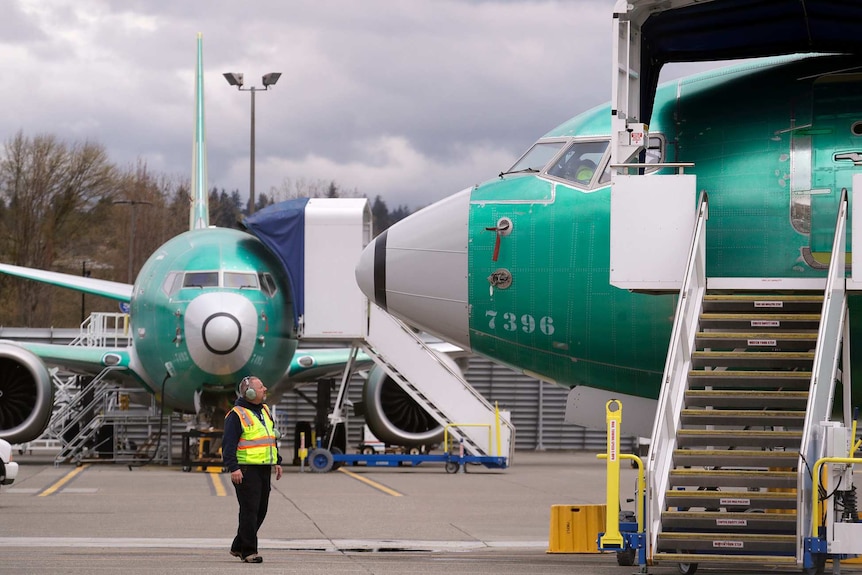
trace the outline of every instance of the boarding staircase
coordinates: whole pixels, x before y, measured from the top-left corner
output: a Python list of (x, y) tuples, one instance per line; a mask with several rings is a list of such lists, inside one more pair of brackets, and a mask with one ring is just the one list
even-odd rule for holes
[(774, 290), (754, 287), (751, 281), (739, 281), (744, 288), (730, 289), (725, 281), (720, 289), (712, 288), (705, 275), (705, 238), (706, 199), (699, 208), (699, 219), (680, 300), (657, 413), (649, 461), (648, 516), (653, 562), (674, 562), (687, 569), (699, 563), (729, 563), (751, 565), (796, 565), (802, 561), (804, 538), (811, 535), (811, 485), (810, 470), (818, 456), (813, 438), (820, 422), (829, 418), (842, 339), (846, 340), (846, 302), (844, 290), (844, 202), (836, 233), (833, 262), (823, 290)]
[(497, 418), (497, 410), (474, 389), (458, 372), (442, 361), (412, 329), (377, 306), (372, 304), (369, 313), (368, 332), (360, 346), (402, 389), (436, 421), (447, 429), (450, 440), (463, 446), (467, 455), (511, 458), (514, 450), (514, 427), (506, 415)]

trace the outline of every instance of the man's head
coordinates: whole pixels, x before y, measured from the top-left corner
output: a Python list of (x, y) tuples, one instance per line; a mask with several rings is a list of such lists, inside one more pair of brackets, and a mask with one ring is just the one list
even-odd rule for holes
[(242, 379), (239, 386), (239, 395), (254, 404), (261, 404), (266, 398), (266, 393), (267, 389), (259, 378), (252, 376), (247, 376)]

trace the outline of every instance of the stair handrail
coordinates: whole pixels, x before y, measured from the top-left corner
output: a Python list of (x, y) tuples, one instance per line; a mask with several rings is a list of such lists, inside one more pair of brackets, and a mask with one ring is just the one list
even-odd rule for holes
[(656, 412), (647, 462), (648, 490), (647, 499), (647, 528), (649, 532), (649, 549), (655, 548), (660, 526), (661, 518), (676, 439), (681, 407), (687, 385), (698, 320), (706, 287), (706, 222), (708, 218), (708, 195), (702, 191), (698, 204), (695, 225), (682, 286), (680, 290)]
[[(804, 538), (811, 536), (812, 521), (811, 512), (814, 496), (811, 466), (821, 457), (822, 441), (816, 441), (822, 432), (819, 428), (820, 422), (828, 419), (831, 414), (847, 310), (846, 287), (846, 224), (848, 208), (847, 189), (841, 193), (830, 262), (823, 302), (813, 365), (798, 465), (797, 484), (797, 560), (801, 562), (804, 551)], [(849, 378), (849, 372), (843, 376)]]
[[(430, 357), (455, 379), (461, 382), (462, 388), (470, 394), (491, 413), (495, 412), (495, 407), (491, 403), (466, 381), (461, 373), (457, 373), (445, 362), (441, 361), (436, 352), (412, 329), (403, 321), (372, 304), (369, 309), (369, 325), (373, 320), (374, 315), (385, 318), (397, 326), (400, 331), (408, 335), (419, 348)], [(367, 338), (358, 342), (360, 347), (391, 377), (397, 378), (399, 374), (391, 372), (393, 369), (383, 357), (380, 352)], [(501, 418), (501, 423), (509, 430), (509, 447), (507, 455), (511, 461), (514, 454), (515, 434), (515, 426), (509, 419)], [(456, 426), (450, 429), (451, 434), (469, 445), (473, 443), (468, 433)], [(421, 405), (424, 401), (409, 389), (405, 389), (406, 393), (415, 401)], [(480, 445), (475, 445), (476, 454), (487, 455)], [(449, 422), (437, 420), (442, 426)], [(434, 413), (428, 412), (432, 417), (437, 418)], [(491, 450), (491, 444), (487, 448)]]

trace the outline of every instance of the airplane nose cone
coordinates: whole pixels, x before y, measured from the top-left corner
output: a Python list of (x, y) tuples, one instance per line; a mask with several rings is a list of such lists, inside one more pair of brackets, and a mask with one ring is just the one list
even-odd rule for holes
[(469, 350), (468, 286), (467, 282), (469, 201), (471, 189), (469, 188), (421, 210), (390, 227), (365, 248), (359, 259), (355, 272), (358, 286), (369, 299), (388, 312), (416, 327)]
[(224, 354), (229, 353), (235, 349), (239, 345), (242, 332), (241, 326), (237, 320), (232, 314), (226, 313), (216, 313), (207, 318), (204, 323), (202, 330), (203, 338), (203, 342), (207, 349), (216, 354)]
[(256, 308), (248, 299), (238, 294), (225, 292), (214, 292), (200, 295), (190, 302), (185, 311), (184, 318), (184, 333), (188, 351), (194, 361), (203, 371), (216, 375), (227, 375), (235, 372), (245, 365), (253, 352), (256, 340), (258, 321)]

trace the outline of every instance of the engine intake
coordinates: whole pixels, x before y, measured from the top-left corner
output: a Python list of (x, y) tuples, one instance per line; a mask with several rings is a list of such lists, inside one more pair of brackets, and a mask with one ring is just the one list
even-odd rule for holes
[[(363, 390), (366, 423), (373, 434), (380, 440), (387, 444), (409, 447), (424, 446), (443, 443), (444, 428), (423, 408), (419, 405), (393, 380), (378, 365), (371, 369)], [(441, 360), (449, 364), (451, 369), (461, 373), (460, 367), (446, 354), (438, 354)]]
[(39, 437), (48, 425), (52, 413), (54, 396), (52, 380), (45, 365), (39, 357), (15, 343), (7, 341), (0, 341), (0, 437), (13, 444), (27, 442)]

